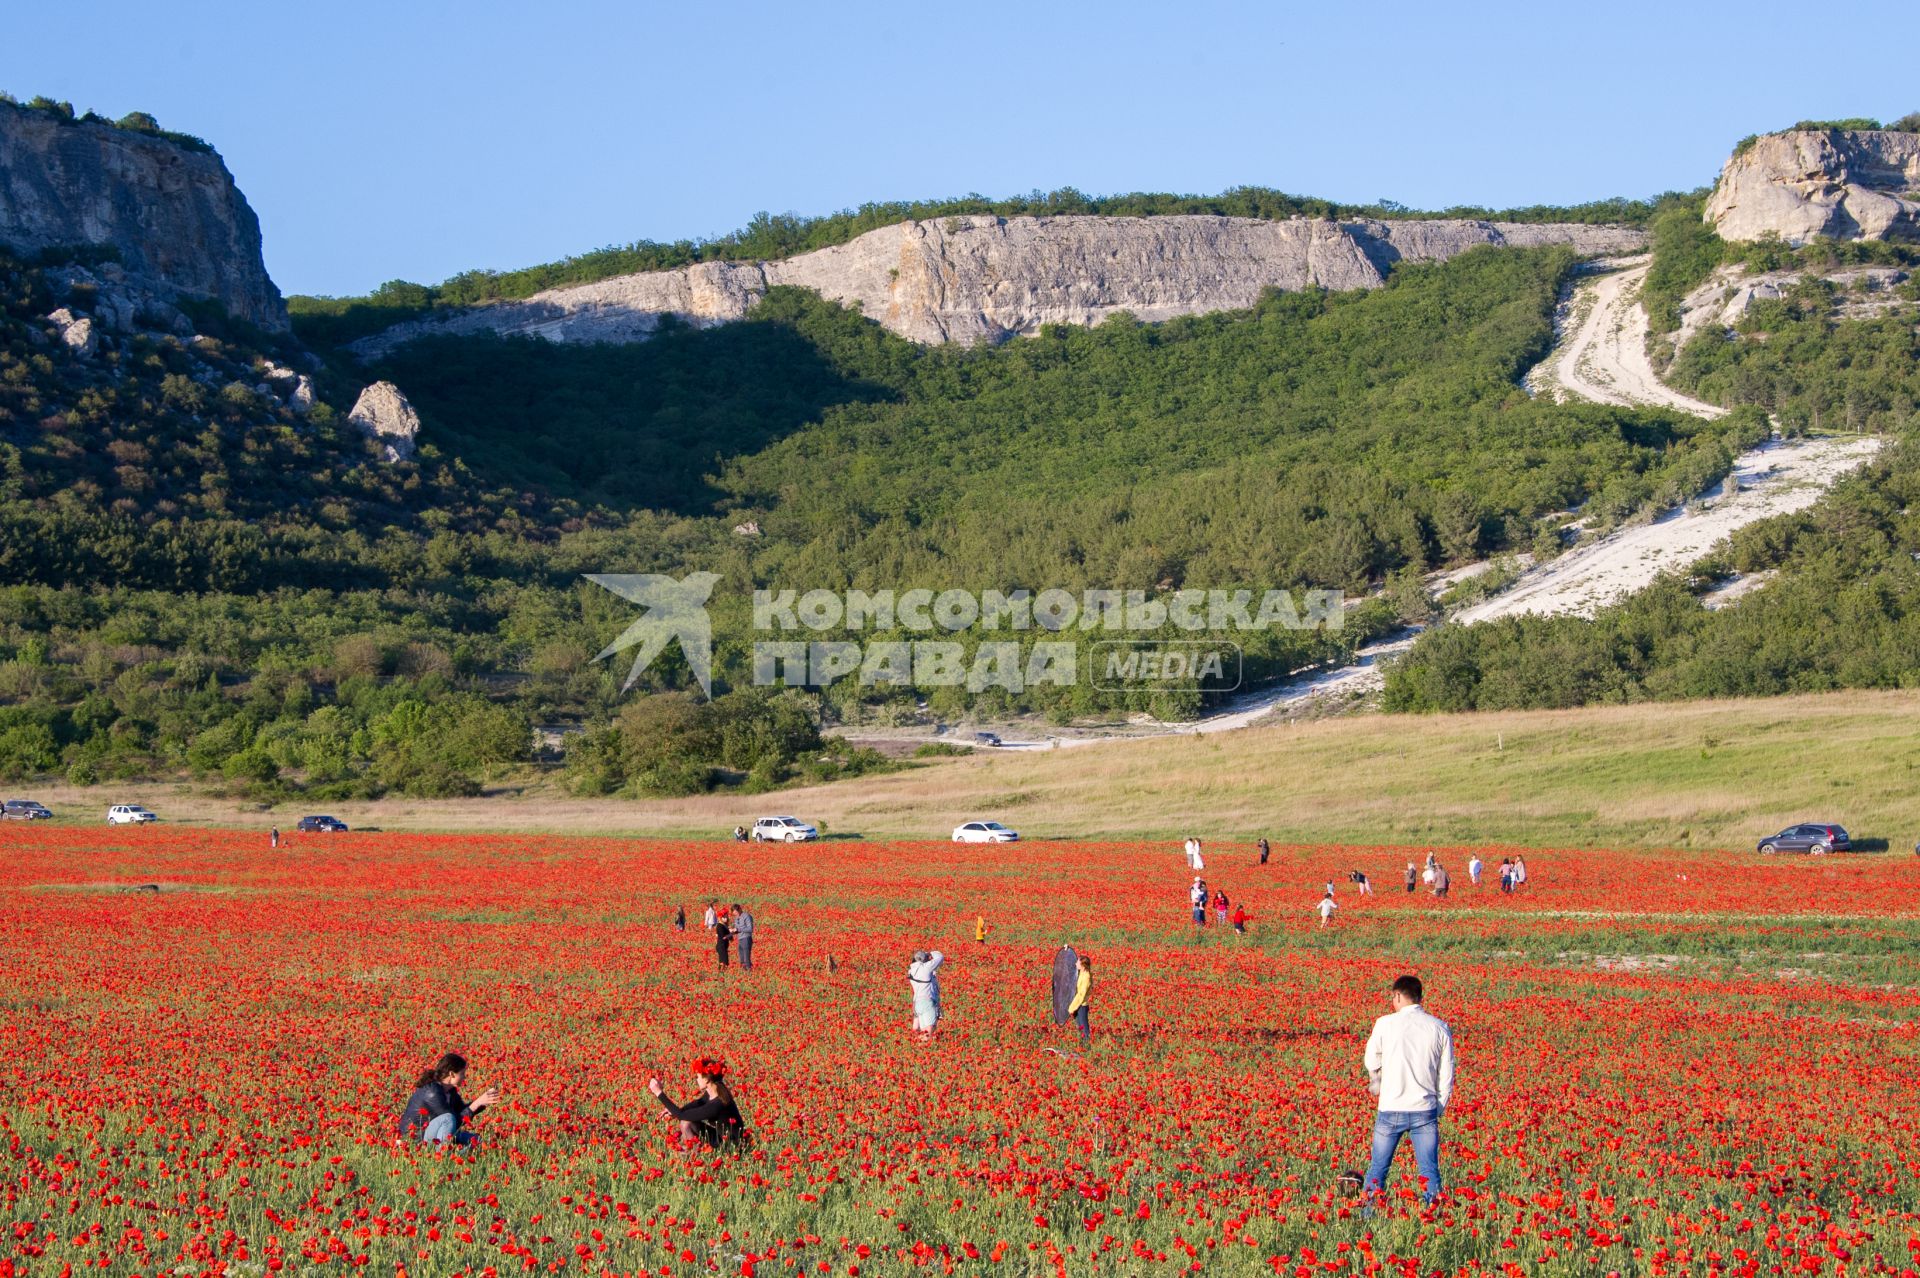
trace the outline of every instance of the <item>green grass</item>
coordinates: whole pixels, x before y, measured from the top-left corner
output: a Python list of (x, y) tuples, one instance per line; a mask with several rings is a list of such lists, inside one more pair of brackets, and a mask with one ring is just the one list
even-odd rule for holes
[[(1795, 820), (1837, 820), (1860, 842), (1882, 840), (1890, 855), (1906, 855), (1920, 833), (1920, 739), (1913, 732), (1920, 691), (1859, 691), (1763, 699), (1426, 716), (1378, 715), (1256, 728), (1205, 737), (1180, 736), (935, 761), (910, 771), (782, 792), (775, 801), (729, 795), (642, 801), (570, 798), (548, 782), (505, 797), (458, 800), (394, 799), (333, 803), (334, 813), (358, 829), (570, 832), (715, 838), (763, 810), (793, 811), (844, 836), (945, 840), (955, 823), (997, 815), (995, 804), (1022, 797), (1007, 819), (1029, 839), (1167, 839), (1196, 833), (1226, 857), (1250, 857), (1249, 843), (1263, 834), (1278, 844), (1511, 844), (1533, 847), (1746, 848)], [(288, 818), (182, 788), (151, 785), (116, 790), (174, 820), (256, 828), (261, 831)], [(100, 792), (45, 786), (38, 795), (59, 811), (96, 809)]]

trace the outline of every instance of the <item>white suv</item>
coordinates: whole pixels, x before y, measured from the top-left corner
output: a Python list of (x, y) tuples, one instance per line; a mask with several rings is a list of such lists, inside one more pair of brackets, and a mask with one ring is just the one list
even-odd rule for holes
[(758, 819), (751, 830), (751, 837), (754, 841), (767, 842), (799, 842), (818, 839), (818, 829), (792, 816), (777, 816)]
[(113, 805), (108, 811), (106, 821), (111, 825), (138, 824), (158, 821), (157, 815), (140, 805)]

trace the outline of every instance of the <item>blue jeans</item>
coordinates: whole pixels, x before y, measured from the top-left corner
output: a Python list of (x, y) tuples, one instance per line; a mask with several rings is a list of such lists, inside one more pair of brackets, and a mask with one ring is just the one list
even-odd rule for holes
[(752, 966), (751, 956), (753, 944), (753, 938), (751, 934), (737, 938), (737, 944), (738, 955), (741, 967), (745, 970), (751, 970)]
[(1372, 1155), (1364, 1186), (1369, 1200), (1383, 1189), (1385, 1179), (1402, 1137), (1410, 1137), (1419, 1173), (1426, 1182), (1422, 1194), (1423, 1202), (1430, 1203), (1443, 1191), (1438, 1159), (1440, 1141), (1439, 1126), (1440, 1110), (1421, 1111), (1382, 1111), (1377, 1116), (1372, 1139)]
[(1072, 1013), (1072, 1019), (1079, 1028), (1083, 1041), (1090, 1041), (1089, 1009), (1085, 1004)]
[(1205, 908), (1202, 906), (1195, 906), (1193, 910), (1193, 917), (1194, 923), (1198, 926), (1205, 926)]
[(422, 1143), (444, 1143), (450, 1141), (459, 1146), (471, 1145), (475, 1139), (473, 1134), (457, 1127), (454, 1115), (444, 1114), (430, 1120), (421, 1136)]

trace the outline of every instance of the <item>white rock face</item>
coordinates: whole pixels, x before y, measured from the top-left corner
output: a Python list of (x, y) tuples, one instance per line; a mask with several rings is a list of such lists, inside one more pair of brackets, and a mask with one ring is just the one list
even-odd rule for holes
[(1772, 234), (1795, 246), (1820, 237), (1843, 239), (1920, 239), (1920, 134), (1875, 130), (1797, 130), (1761, 137), (1745, 151), (1730, 158), (1704, 210), (1705, 219), (1725, 240), (1750, 241)]
[(90, 357), (97, 351), (98, 338), (92, 318), (75, 315), (70, 309), (63, 307), (50, 313), (48, 317), (58, 331), (64, 344), (75, 354), (82, 358)]
[(408, 460), (415, 454), (420, 419), (400, 390), (392, 382), (380, 381), (366, 386), (347, 415), (349, 423), (382, 445), (384, 455), (389, 462)]
[(798, 285), (863, 313), (901, 336), (923, 343), (998, 341), (1053, 323), (1094, 324), (1122, 310), (1146, 321), (1252, 306), (1266, 288), (1345, 290), (1378, 287), (1394, 262), (1440, 260), (1479, 245), (1569, 244), (1584, 255), (1633, 251), (1644, 243), (1641, 231), (1608, 226), (1457, 221), (1278, 221), (1198, 215), (1155, 217), (962, 217), (904, 223), (872, 231), (847, 243), (779, 261), (703, 263), (681, 269), (623, 276), (394, 327), (352, 345), (355, 352), (369, 358), (419, 337), (490, 332), (576, 342), (628, 342), (650, 337), (667, 315), (698, 327), (740, 319), (774, 285)]

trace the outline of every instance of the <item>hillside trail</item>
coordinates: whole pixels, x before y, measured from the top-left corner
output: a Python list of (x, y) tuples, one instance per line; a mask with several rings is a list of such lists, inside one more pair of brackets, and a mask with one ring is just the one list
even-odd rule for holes
[[(1499, 592), (1452, 615), (1441, 624), (1474, 624), (1516, 615), (1569, 613), (1586, 616), (1651, 584), (1663, 573), (1685, 569), (1740, 527), (1812, 505), (1839, 479), (1871, 458), (1883, 442), (1870, 436), (1767, 441), (1739, 456), (1730, 475), (1691, 501), (1582, 543), (1544, 564), (1529, 567)], [(1581, 275), (1556, 311), (1556, 346), (1523, 380), (1535, 396), (1678, 411), (1712, 420), (1727, 411), (1684, 394), (1660, 382), (1645, 352), (1649, 323), (1639, 296), (1650, 261), (1644, 254), (1603, 263)], [(1184, 723), (1136, 723), (1124, 732), (1069, 732), (1034, 740), (1013, 740), (1020, 728), (1001, 728), (1002, 750), (1048, 749), (1171, 735), (1204, 735), (1246, 728), (1276, 712), (1304, 709), (1317, 700), (1334, 707), (1380, 690), (1384, 680), (1383, 665), (1411, 648), (1423, 627), (1411, 625), (1358, 649), (1351, 660), (1338, 667), (1304, 671), (1241, 695), (1213, 712)], [(953, 740), (934, 735), (905, 740)]]
[(1556, 311), (1556, 349), (1525, 377), (1529, 391), (1562, 402), (1570, 398), (1620, 406), (1670, 408), (1709, 419), (1722, 417), (1726, 410), (1683, 394), (1660, 382), (1645, 351), (1650, 322), (1639, 298), (1650, 264), (1649, 255), (1622, 258), (1580, 278)]

